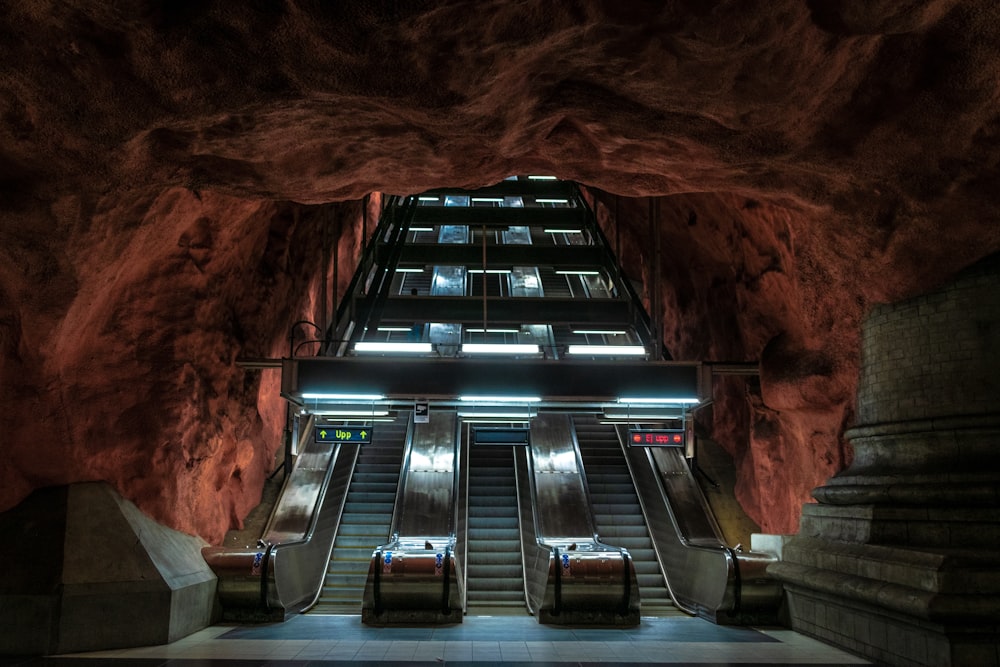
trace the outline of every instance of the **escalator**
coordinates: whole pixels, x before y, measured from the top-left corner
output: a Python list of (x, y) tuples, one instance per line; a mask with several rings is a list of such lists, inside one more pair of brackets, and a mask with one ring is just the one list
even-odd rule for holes
[(595, 517), (596, 528), (602, 541), (625, 547), (632, 557), (638, 581), (643, 615), (667, 615), (679, 613), (671, 600), (645, 521), (640, 503), (614, 426), (600, 424), (593, 416), (574, 416), (574, 423)]
[(365, 583), (373, 550), (385, 541), (389, 533), (406, 436), (407, 420), (401, 417), (392, 423), (380, 423), (373, 431), (372, 442), (361, 447), (350, 486), (321, 594), (311, 613), (344, 614), (356, 614), (360, 612)]
[(517, 497), (512, 446), (471, 446), (469, 472), (467, 555), (467, 613), (471, 615), (484, 614), (525, 614), (526, 610), (519, 532)]

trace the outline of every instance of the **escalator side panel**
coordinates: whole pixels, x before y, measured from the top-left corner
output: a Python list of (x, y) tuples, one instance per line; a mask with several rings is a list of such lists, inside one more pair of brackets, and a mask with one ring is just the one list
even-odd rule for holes
[(639, 595), (635, 569), (627, 550), (601, 543), (597, 539), (585, 481), (582, 475), (575, 432), (569, 414), (542, 413), (532, 421), (530, 448), (534, 487), (536, 542), (550, 550), (547, 565), (538, 560), (533, 563), (532, 581), (545, 569), (546, 578), (543, 598), (538, 608), (540, 622), (565, 625), (600, 625), (631, 626), (639, 623)]
[(534, 480), (536, 520), (539, 538), (542, 542), (555, 544), (568, 543), (583, 539), (593, 540), (595, 533), (587, 495), (583, 485), (574, 442), (572, 424), (569, 416), (565, 414), (540, 414), (533, 420), (531, 430), (531, 455)]
[(431, 413), (427, 423), (413, 424), (406, 460), (401, 477), (391, 541), (376, 548), (369, 563), (362, 603), (362, 622), (373, 625), (408, 623), (454, 623), (462, 621), (464, 596), (461, 571), (455, 553), (455, 492), (458, 457), (458, 422), (456, 412), (436, 411)]
[[(648, 449), (628, 447), (626, 455), (649, 531), (667, 580), (668, 589), (675, 604), (685, 611), (719, 623), (736, 605), (735, 594), (736, 565), (729, 550), (716, 538), (714, 542), (703, 539), (701, 545), (691, 544), (682, 533), (680, 526), (687, 522), (686, 518), (678, 521), (675, 509), (670, 504), (665, 486), (674, 486), (675, 496), (685, 486), (697, 483), (687, 474), (660, 475), (653, 461), (653, 456)], [(680, 451), (671, 449), (665, 456), (682, 456)]]
[(454, 529), (454, 494), (456, 461), (457, 413), (437, 411), (431, 414), (429, 423), (415, 424), (408, 468), (406, 474), (400, 517), (396, 530), (401, 537), (422, 536), (450, 536)]

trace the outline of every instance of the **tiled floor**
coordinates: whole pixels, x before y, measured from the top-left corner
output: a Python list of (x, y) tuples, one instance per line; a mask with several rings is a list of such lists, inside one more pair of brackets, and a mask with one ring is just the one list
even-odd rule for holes
[(356, 616), (297, 616), (284, 623), (252, 626), (216, 625), (169, 645), (51, 657), (0, 660), (3, 665), (62, 667), (108, 665), (115, 667), (250, 667), (320, 667), (378, 665), (499, 665), (618, 666), (637, 664), (706, 665), (847, 665), (871, 663), (786, 629), (756, 629), (718, 626), (698, 618), (644, 618), (638, 627), (625, 629), (599, 628), (595, 629), (543, 626), (531, 617), (467, 617), (463, 623), (451, 626), (374, 628), (362, 625)]

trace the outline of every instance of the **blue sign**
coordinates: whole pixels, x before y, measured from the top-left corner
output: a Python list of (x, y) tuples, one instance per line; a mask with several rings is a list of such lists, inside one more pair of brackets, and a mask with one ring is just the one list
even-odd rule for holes
[(473, 427), (472, 432), (473, 436), (472, 440), (474, 445), (529, 445), (529, 428)]
[(366, 444), (371, 442), (372, 434), (372, 427), (347, 427), (321, 426), (314, 429), (316, 443), (343, 443), (345, 442)]

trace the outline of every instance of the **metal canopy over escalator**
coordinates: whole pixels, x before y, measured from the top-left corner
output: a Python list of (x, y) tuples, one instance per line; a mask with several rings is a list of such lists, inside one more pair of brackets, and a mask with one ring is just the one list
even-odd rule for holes
[(774, 587), (761, 575), (764, 559), (730, 550), (718, 537), (690, 527), (713, 525), (704, 500), (692, 492), (684, 447), (657, 452), (646, 447), (662, 430), (690, 443), (690, 409), (711, 396), (710, 375), (701, 364), (662, 357), (657, 332), (575, 184), (548, 178), (514, 177), (482, 190), (445, 189), (385, 199), (381, 217), (334, 318), (324, 329), (320, 355), (281, 359), (281, 392), (290, 404), (295, 460), (272, 525), (257, 549), (205, 551), (219, 575), (224, 608), (254, 608), (258, 616), (279, 617), (310, 607), (321, 613), (360, 613), (365, 623), (455, 623), (466, 613), (530, 613), (547, 623), (628, 625), (639, 622), (640, 614), (676, 608), (727, 623), (748, 618), (741, 605), (759, 611), (774, 602)]

